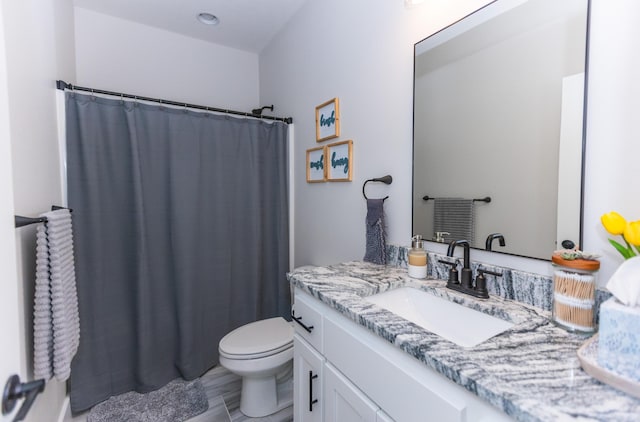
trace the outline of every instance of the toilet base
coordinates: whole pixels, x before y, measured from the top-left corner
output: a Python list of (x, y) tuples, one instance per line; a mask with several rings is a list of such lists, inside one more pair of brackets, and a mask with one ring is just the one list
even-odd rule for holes
[(292, 405), (293, 401), (292, 396), (287, 399), (278, 401), (277, 386), (277, 375), (258, 378), (243, 377), (240, 404), (240, 412), (249, 417), (263, 417), (277, 412)]
[(284, 401), (278, 397), (289, 397), (293, 394), (285, 395), (279, 393), (277, 388), (283, 386), (282, 379), (285, 374), (292, 375), (293, 361), (293, 326), (281, 317), (277, 317), (254, 322), (233, 330), (219, 341), (219, 364), (231, 372), (242, 377), (242, 386), (240, 402), (240, 411), (245, 415), (251, 417), (263, 417), (274, 413), (292, 404), (292, 399)]

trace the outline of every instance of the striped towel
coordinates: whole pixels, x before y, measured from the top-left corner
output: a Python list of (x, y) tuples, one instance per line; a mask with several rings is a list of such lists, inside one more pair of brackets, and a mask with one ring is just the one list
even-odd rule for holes
[(43, 378), (47, 380), (55, 376), (57, 380), (64, 381), (69, 378), (71, 361), (78, 348), (80, 335), (78, 305), (75, 276), (71, 214), (66, 208), (41, 214), (41, 217), (46, 217), (48, 222), (37, 227), (36, 244), (36, 272), (34, 310), (34, 375), (36, 379)]
[(446, 232), (451, 233), (445, 237), (447, 242), (454, 240), (468, 240), (472, 245), (475, 240), (475, 204), (473, 199), (453, 198), (434, 198), (434, 232)]

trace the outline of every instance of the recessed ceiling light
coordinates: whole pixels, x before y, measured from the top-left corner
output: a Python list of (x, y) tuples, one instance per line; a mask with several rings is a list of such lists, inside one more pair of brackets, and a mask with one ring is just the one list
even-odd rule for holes
[(216, 25), (219, 23), (219, 19), (214, 15), (210, 13), (202, 12), (197, 15), (197, 19), (202, 23), (208, 25)]

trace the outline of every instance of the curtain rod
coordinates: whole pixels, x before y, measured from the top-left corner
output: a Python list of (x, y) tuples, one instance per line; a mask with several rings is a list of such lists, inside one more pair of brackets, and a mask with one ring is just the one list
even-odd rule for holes
[(98, 94), (108, 95), (138, 100), (158, 103), (181, 107), (223, 113), (270, 120), (279, 121), (289, 124), (293, 123), (292, 117), (280, 117), (264, 116), (252, 113), (231, 110), (179, 102), (134, 95), (123, 93), (83, 87), (67, 83), (59, 79), (56, 83), (57, 89), (62, 90), (83, 91)]

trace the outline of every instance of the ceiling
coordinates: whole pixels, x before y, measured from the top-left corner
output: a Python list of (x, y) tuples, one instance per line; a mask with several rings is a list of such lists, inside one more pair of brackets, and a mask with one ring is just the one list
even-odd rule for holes
[[(307, 0), (74, 0), (74, 5), (86, 9), (173, 32), (233, 48), (255, 53), (259, 53), (285, 25)], [(199, 22), (196, 15), (201, 12), (208, 12), (218, 17), (220, 21), (218, 25), (206, 25)]]

